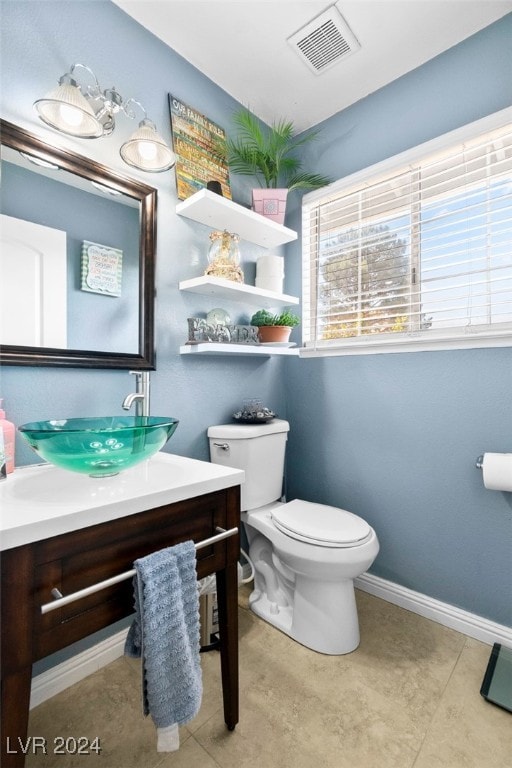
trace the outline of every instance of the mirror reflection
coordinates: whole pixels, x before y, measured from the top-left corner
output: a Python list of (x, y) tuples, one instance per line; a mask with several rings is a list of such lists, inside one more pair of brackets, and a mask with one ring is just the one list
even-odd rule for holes
[(153, 368), (154, 220), (157, 191), (141, 183), (128, 179), (87, 159), (45, 144), (38, 139), (4, 121), (2, 125), (2, 188), (0, 230), (0, 337), (2, 361), (17, 364), (49, 364), (133, 368)]

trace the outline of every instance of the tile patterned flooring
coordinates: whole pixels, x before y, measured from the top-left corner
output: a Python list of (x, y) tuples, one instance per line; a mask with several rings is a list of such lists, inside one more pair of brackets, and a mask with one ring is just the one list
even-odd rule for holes
[(345, 656), (324, 656), (301, 646), (247, 610), (248, 587), (240, 592), (240, 722), (234, 732), (228, 732), (223, 723), (219, 656), (216, 651), (202, 654), (204, 695), (199, 716), (180, 730), (180, 750), (173, 753), (157, 753), (153, 721), (141, 715), (139, 662), (122, 657), (31, 711), (28, 735), (45, 737), (51, 745), (55, 736), (100, 737), (102, 755), (28, 755), (27, 768), (51, 767), (70, 768), (99, 765), (105, 768), (336, 768), (509, 768), (512, 752), (512, 715), (480, 697), (479, 691), (491, 649), (484, 644), (365, 593), (357, 592), (362, 642), (356, 651)]

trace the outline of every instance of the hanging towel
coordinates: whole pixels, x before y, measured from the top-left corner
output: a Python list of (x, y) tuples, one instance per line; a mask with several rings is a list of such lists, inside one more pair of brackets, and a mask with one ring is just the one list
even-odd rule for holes
[(158, 738), (157, 751), (172, 751), (179, 748), (178, 727), (193, 719), (199, 710), (202, 696), (202, 681), (200, 659), (199, 605), (196, 568), (196, 553), (194, 543), (190, 541), (156, 552), (134, 562), (136, 573), (134, 578), (135, 618), (128, 633), (125, 646), (125, 655), (142, 658), (142, 694), (144, 715), (150, 714), (157, 728)]

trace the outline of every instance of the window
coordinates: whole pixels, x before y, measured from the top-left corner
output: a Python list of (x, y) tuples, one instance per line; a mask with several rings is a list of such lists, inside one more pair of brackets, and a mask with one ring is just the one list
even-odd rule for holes
[(303, 322), (305, 346), (313, 351), (338, 354), (352, 352), (512, 345), (512, 109), (431, 142), (304, 197), (303, 208)]

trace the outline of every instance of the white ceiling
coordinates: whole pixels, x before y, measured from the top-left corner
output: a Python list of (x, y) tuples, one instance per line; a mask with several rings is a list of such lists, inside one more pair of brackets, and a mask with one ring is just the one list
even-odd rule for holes
[[(512, 0), (337, 0), (308, 0), (303, 2), (292, 0), (113, 0), (116, 4), (268, 124), (281, 117), (292, 120), (298, 132), (318, 123), (434, 57), (512, 11)], [(287, 38), (334, 4), (361, 45), (361, 49), (319, 74), (313, 73), (287, 42)]]

